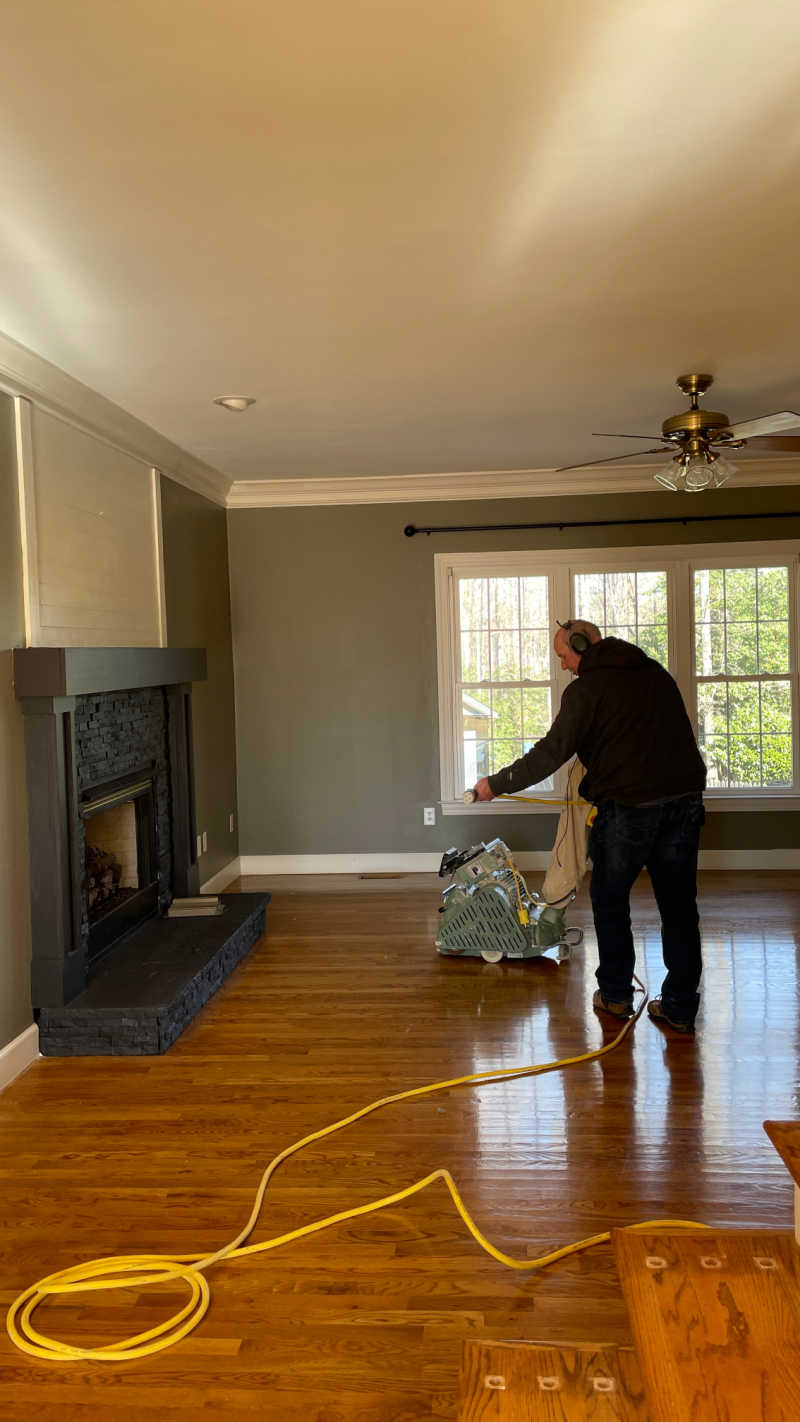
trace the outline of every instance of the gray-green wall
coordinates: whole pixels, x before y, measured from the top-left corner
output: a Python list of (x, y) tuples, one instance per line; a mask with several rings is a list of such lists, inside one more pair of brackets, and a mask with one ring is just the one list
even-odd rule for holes
[[(207, 851), (199, 857), (200, 883), (205, 882), (238, 855), (238, 834), (236, 812), (236, 761), (234, 696), (226, 518), (225, 510), (168, 478), (162, 476), (161, 493), (167, 635), (169, 646), (201, 646), (207, 649), (208, 680), (194, 685), (192, 700), (197, 829), (207, 833)], [(234, 813), (234, 832), (229, 831), (229, 816)]]
[[(322, 508), (230, 510), (228, 517), (236, 677), (240, 853), (246, 855), (434, 851), (499, 833), (517, 849), (550, 849), (555, 821), (551, 816), (449, 818), (428, 829), (422, 825), (422, 807), (436, 804), (440, 796), (433, 561), (435, 552), (642, 546), (650, 544), (714, 543), (800, 537), (800, 518), (777, 520), (770, 513), (800, 509), (800, 488), (725, 491), (692, 499), (668, 494)], [(449, 525), (673, 516), (677, 514), (763, 514), (753, 522), (459, 534), (404, 537), (404, 525)], [(706, 849), (783, 848), (800, 844), (800, 813), (710, 813), (703, 841)]]
[(23, 717), (12, 687), (12, 648), (24, 644), (24, 632), (13, 401), (0, 393), (0, 1048), (26, 1029), (32, 1021), (30, 993), (30, 936), (27, 813)]

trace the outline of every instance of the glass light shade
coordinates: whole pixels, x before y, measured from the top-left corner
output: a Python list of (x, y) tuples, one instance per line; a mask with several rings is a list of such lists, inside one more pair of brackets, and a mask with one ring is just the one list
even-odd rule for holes
[(713, 463), (711, 467), (711, 487), (717, 488), (724, 484), (731, 475), (737, 472), (738, 466), (727, 460), (724, 456), (720, 455)]
[(672, 491), (676, 491), (682, 487), (680, 480), (681, 470), (681, 465), (672, 458), (668, 463), (660, 467), (653, 475), (654, 480), (662, 486)]
[(712, 484), (712, 467), (704, 453), (690, 455), (688, 459), (684, 461), (684, 487), (686, 492), (698, 492), (704, 490)]

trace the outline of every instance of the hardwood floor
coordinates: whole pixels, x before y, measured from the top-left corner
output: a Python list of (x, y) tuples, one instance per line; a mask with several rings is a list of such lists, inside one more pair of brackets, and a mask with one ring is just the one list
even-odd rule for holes
[[(596, 956), (586, 893), (570, 913), (588, 937), (566, 965), (545, 959), (495, 965), (439, 957), (433, 948), (441, 882), (431, 874), (387, 880), (348, 877), (248, 879), (237, 887), (272, 891), (266, 935), (164, 1058), (42, 1059), (0, 1096), (3, 1250), (0, 1305), (53, 1270), (109, 1253), (211, 1251), (233, 1237), (246, 1221), (263, 1167), (284, 1146), (384, 1095), (434, 1080), (572, 1055), (603, 1044), (603, 1029), (590, 1004)], [(761, 1122), (798, 1117), (798, 878), (791, 874), (706, 874), (700, 886), (706, 972), (696, 1040), (667, 1035), (643, 1018), (620, 1049), (598, 1062), (535, 1078), (445, 1092), (387, 1108), (290, 1159), (275, 1175), (252, 1241), (399, 1189), (439, 1166), (449, 1167), (475, 1220), (498, 1248), (529, 1257), (604, 1229), (659, 1217), (689, 1217), (721, 1227), (791, 1229), (794, 1185)], [(508, 1271), (477, 1248), (439, 1184), (403, 1204), (283, 1248), (211, 1269), (212, 1309), (193, 1336), (164, 1354), (128, 1364), (39, 1363), (0, 1341), (0, 1415), (8, 1422), (259, 1417), (284, 1422), (395, 1422), (456, 1418), (462, 1340), (515, 1339), (630, 1345), (632, 1338), (609, 1244), (530, 1276)], [(185, 1301), (182, 1291), (130, 1289), (42, 1307), (36, 1325), (68, 1341), (96, 1345), (150, 1326)], [(661, 975), (656, 912), (645, 880), (633, 901), (640, 972), (657, 993)]]

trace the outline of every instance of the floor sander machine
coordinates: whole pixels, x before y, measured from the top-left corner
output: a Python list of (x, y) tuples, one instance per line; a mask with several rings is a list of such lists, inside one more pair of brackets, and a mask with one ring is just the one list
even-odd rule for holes
[(450, 876), (451, 882), (443, 891), (439, 912), (443, 917), (434, 943), (440, 954), (482, 958), (492, 964), (504, 958), (521, 959), (535, 957), (555, 948), (558, 961), (569, 959), (571, 947), (577, 945), (583, 937), (582, 930), (565, 926), (566, 909), (576, 896), (573, 891), (564, 903), (552, 904), (529, 891), (505, 843), (498, 838), (461, 851), (455, 848), (444, 851), (439, 870), (440, 878)]

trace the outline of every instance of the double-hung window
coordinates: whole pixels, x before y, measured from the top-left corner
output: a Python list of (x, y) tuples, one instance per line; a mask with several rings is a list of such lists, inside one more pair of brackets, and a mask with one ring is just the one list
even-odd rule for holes
[[(436, 557), (436, 585), (442, 798), (445, 813), (464, 813), (462, 790), (520, 757), (547, 732), (571, 675), (563, 672), (552, 646), (558, 621), (580, 616), (597, 624), (603, 634), (635, 643), (669, 670), (678, 683), (708, 767), (708, 799), (751, 808), (789, 801), (799, 793), (797, 761), (797, 568), (799, 544), (739, 544), (710, 546), (529, 553), (447, 554)], [(564, 794), (564, 769), (523, 793), (554, 802)], [(538, 809), (534, 803), (495, 802), (492, 810), (515, 814)]]
[(780, 788), (785, 791), (793, 788), (793, 684), (790, 609), (790, 566), (752, 564), (748, 566), (714, 566), (694, 570), (694, 641), (698, 739), (707, 766), (709, 787), (732, 790)]
[[(550, 648), (550, 600), (547, 574), (458, 577), (458, 644), (456, 651), (455, 701), (460, 710), (460, 740), (465, 784), (470, 784), (518, 758), (546, 733), (553, 716), (553, 681)], [(553, 790), (552, 776), (538, 788)]]

